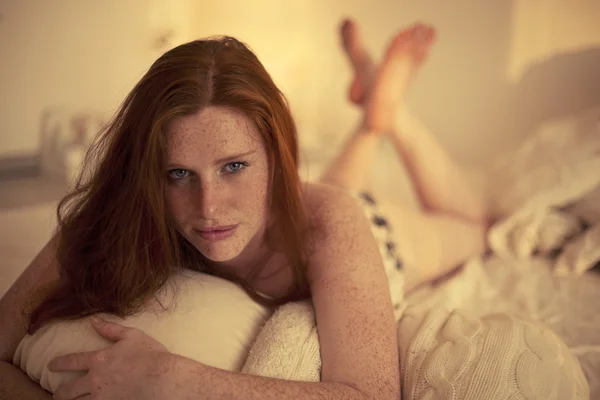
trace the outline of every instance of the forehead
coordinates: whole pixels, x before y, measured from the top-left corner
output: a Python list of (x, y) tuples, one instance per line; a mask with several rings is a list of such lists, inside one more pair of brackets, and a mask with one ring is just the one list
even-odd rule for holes
[(202, 154), (204, 159), (208, 156), (214, 159), (238, 152), (245, 152), (262, 147), (261, 137), (253, 122), (242, 113), (228, 108), (210, 106), (194, 114), (176, 118), (167, 128), (169, 157), (176, 156), (188, 153)]

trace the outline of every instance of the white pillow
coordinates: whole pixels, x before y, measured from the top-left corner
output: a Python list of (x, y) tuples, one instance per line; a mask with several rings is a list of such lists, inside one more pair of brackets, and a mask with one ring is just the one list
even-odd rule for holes
[[(151, 304), (141, 313), (124, 319), (111, 315), (102, 315), (105, 319), (140, 329), (161, 343), (171, 352), (219, 368), (232, 371), (240, 371), (256, 336), (272, 310), (253, 301), (242, 288), (226, 280), (209, 275), (190, 271), (181, 271), (173, 276), (156, 297), (168, 309), (164, 312), (157, 302)], [(52, 323), (39, 330), (33, 335), (24, 337), (15, 352), (13, 363), (18, 366), (45, 389), (53, 393), (62, 385), (83, 374), (82, 373), (50, 372), (47, 368), (48, 363), (55, 358), (70, 353), (96, 350), (107, 347), (111, 344), (92, 329), (89, 318), (76, 321), (64, 321)]]

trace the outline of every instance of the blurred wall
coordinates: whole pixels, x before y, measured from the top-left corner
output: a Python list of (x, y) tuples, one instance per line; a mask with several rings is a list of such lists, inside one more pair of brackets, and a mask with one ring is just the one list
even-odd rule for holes
[(581, 115), (588, 110), (593, 110), (593, 114), (600, 117), (600, 13), (600, 3), (596, 0), (575, 0), (567, 2), (556, 0), (529, 0), (514, 2), (511, 30), (511, 46), (507, 68), (509, 81), (503, 93), (508, 107), (497, 114), (506, 121), (500, 125), (513, 133), (517, 142), (526, 135), (559, 121), (563, 123), (570, 120), (571, 130), (575, 128)]
[(170, 44), (159, 41), (165, 34), (170, 41), (186, 40), (189, 13), (186, 9), (188, 1), (146, 0), (0, 0), (0, 158), (34, 153), (39, 146), (42, 118), (45, 113), (60, 110), (88, 109), (111, 113), (153, 61)]
[[(289, 99), (298, 124), (305, 160), (304, 171), (313, 178), (354, 127), (360, 112), (346, 100), (351, 71), (339, 45), (338, 26), (344, 16), (354, 17), (360, 23), (367, 47), (378, 59), (394, 32), (416, 21), (429, 22), (438, 29), (439, 40), (413, 86), (408, 101), (413, 111), (427, 123), (451, 153), (461, 160), (475, 165), (483, 163), (499, 151), (513, 147), (545, 120), (599, 103), (595, 77), (600, 62), (597, 56), (599, 6), (595, 0), (575, 0), (568, 3), (557, 0), (493, 1), (464, 0), (460, 2), (389, 0), (261, 1), (129, 0), (0, 0), (0, 157), (32, 153), (38, 150), (42, 117), (47, 110), (85, 108), (111, 113), (153, 60), (165, 50), (181, 42), (214, 34), (235, 35), (253, 48)], [(384, 146), (382, 158), (385, 162), (376, 171), (382, 184), (394, 179), (399, 167), (390, 149)]]
[(584, 51), (592, 47), (600, 47), (600, 3), (596, 0), (572, 0), (568, 2), (557, 0), (530, 0), (515, 2), (513, 8), (513, 20), (511, 32), (511, 48), (508, 69), (510, 78), (517, 82), (530, 65), (547, 60), (560, 53)]
[(485, 2), (470, 0), (462, 1), (459, 6), (454, 3), (435, 1), (414, 2), (393, 0), (351, 1), (334, 0), (326, 1), (283, 2), (276, 0), (264, 0), (259, 3), (238, 1), (212, 2), (210, 7), (198, 2), (195, 11), (197, 17), (190, 30), (201, 37), (214, 33), (225, 33), (239, 37), (253, 48), (289, 98), (299, 123), (304, 142), (308, 145), (320, 145), (325, 138), (334, 142), (343, 137), (354, 127), (358, 113), (347, 100), (347, 90), (351, 77), (351, 71), (339, 45), (338, 26), (343, 17), (351, 16), (361, 24), (366, 43), (375, 58), (379, 59), (393, 34), (416, 21), (430, 22), (438, 29), (439, 40), (420, 76), (415, 83), (409, 102), (453, 151), (468, 153), (487, 145), (485, 116), (497, 108), (490, 94), (505, 78), (508, 59), (511, 12), (511, 1)]
[[(354, 17), (361, 26), (366, 45), (376, 60), (380, 59), (393, 34), (417, 21), (433, 24), (438, 31), (439, 40), (413, 86), (408, 101), (414, 112), (428, 124), (450, 152), (465, 162), (480, 162), (506, 143), (508, 135), (496, 136), (489, 129), (489, 121), (504, 100), (495, 95), (506, 83), (512, 10), (512, 1), (485, 2), (470, 0), (456, 2), (385, 0), (364, 1), (358, 0), (345, 0), (283, 2), (275, 0), (263, 0), (259, 3), (236, 1), (213, 2), (208, 6), (198, 2), (195, 9), (196, 18), (190, 29), (195, 35), (226, 34), (237, 36), (253, 48), (289, 99), (298, 124), (305, 162), (300, 172), (309, 179), (317, 178), (326, 164), (339, 149), (340, 144), (354, 130), (361, 112), (347, 101), (348, 87), (352, 76), (350, 67), (341, 49), (338, 30), (342, 17)], [(383, 145), (379, 164), (373, 170), (375, 190), (383, 191), (389, 196), (402, 196), (411, 201), (408, 181), (390, 146)]]

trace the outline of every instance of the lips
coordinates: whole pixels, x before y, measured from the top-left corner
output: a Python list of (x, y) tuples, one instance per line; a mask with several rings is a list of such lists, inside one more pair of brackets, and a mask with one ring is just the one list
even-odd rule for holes
[(222, 240), (234, 234), (237, 229), (238, 225), (230, 225), (226, 226), (207, 227), (201, 228), (195, 230), (201, 238), (207, 241), (215, 241)]

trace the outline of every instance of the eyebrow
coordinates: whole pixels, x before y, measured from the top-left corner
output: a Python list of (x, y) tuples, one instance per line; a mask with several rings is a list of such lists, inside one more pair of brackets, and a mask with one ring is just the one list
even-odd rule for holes
[[(214, 162), (214, 165), (220, 165), (231, 162), (239, 160), (241, 158), (249, 156), (254, 154), (258, 151), (256, 150), (252, 150), (244, 153), (240, 153), (229, 156), (224, 157), (219, 159)], [(179, 163), (175, 163), (171, 162), (168, 164), (168, 168), (176, 167), (180, 165)]]
[(255, 153), (256, 153), (256, 150), (252, 150), (247, 152), (233, 155), (221, 158), (215, 161), (216, 166), (217, 165), (224, 164), (230, 162), (238, 160), (241, 158), (246, 157)]

